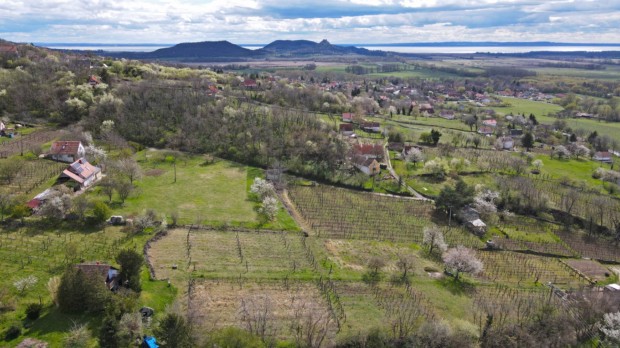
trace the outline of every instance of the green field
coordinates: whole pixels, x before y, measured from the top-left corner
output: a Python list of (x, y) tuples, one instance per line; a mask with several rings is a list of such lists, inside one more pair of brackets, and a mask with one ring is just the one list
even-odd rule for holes
[[(262, 171), (224, 160), (206, 161), (205, 157), (191, 156), (177, 161), (176, 166), (169, 161), (162, 160), (161, 155), (158, 151), (149, 151), (146, 155), (142, 153), (136, 155), (142, 168), (142, 178), (135, 182), (136, 190), (122, 205), (115, 195), (112, 205), (114, 214), (129, 216), (138, 216), (149, 208), (160, 214), (165, 214), (169, 219), (172, 213), (177, 213), (179, 217), (178, 224), (210, 224), (225, 225), (225, 224), (277, 229), (297, 229), (296, 224), (284, 209), (280, 209), (275, 221), (261, 224), (257, 211), (258, 204), (250, 199), (248, 191), (254, 177), (262, 175)], [(96, 187), (91, 194), (99, 199), (107, 199)]]
[(496, 107), (490, 108), (503, 115), (511, 114), (525, 114), (527, 117), (530, 114), (534, 114), (539, 122), (551, 122), (556, 119), (549, 117), (543, 117), (562, 110), (563, 108), (558, 105), (549, 103), (509, 97), (499, 97), (503, 102), (511, 105), (506, 107)]

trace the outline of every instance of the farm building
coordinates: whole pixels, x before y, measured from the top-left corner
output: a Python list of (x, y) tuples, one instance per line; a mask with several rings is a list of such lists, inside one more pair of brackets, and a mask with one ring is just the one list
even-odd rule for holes
[(61, 178), (68, 178), (80, 184), (81, 189), (89, 186), (100, 178), (101, 169), (97, 167), (92, 165), (83, 158), (74, 162), (66, 169), (65, 169), (61, 175)]
[(339, 125), (339, 129), (340, 133), (346, 136), (348, 136), (354, 134), (354, 131), (353, 124), (349, 123), (344, 123)]
[(604, 291), (615, 292), (620, 292), (620, 285), (618, 284), (609, 284), (604, 287)]
[(370, 132), (380, 132), (381, 130), (380, 123), (378, 122), (364, 122), (361, 124), (361, 128), (365, 131)]
[(371, 158), (366, 159), (366, 158), (362, 156), (358, 156), (353, 159), (353, 165), (361, 171), (366, 174), (372, 176), (378, 174), (380, 171), (380, 165), (375, 159)]
[(53, 190), (49, 188), (37, 195), (31, 200), (26, 204), (29, 208), (35, 211), (44, 203), (50, 194)]
[(484, 126), (495, 127), (497, 126), (497, 121), (494, 119), (486, 119), (488, 120), (483, 120), (482, 123)]
[(596, 152), (593, 157), (594, 160), (607, 163), (611, 163), (612, 161), (612, 156), (610, 152)]
[(473, 233), (479, 236), (486, 234), (486, 224), (481, 220), (478, 211), (468, 205), (460, 210), (456, 214), (456, 218), (460, 221)]
[(350, 113), (343, 113), (342, 116), (342, 122), (353, 122), (354, 114)]
[(455, 119), (455, 115), (453, 111), (445, 110), (444, 110), (440, 112), (440, 117), (449, 120), (453, 120)]
[(52, 144), (49, 154), (49, 157), (54, 160), (69, 163), (75, 162), (77, 160), (85, 156), (85, 149), (80, 141), (57, 141)]
[(83, 272), (88, 275), (99, 277), (104, 281), (106, 286), (109, 290), (113, 291), (117, 290), (119, 285), (118, 280), (119, 271), (118, 269), (106, 264), (101, 264), (98, 262), (94, 263), (84, 263), (75, 265), (75, 267)]

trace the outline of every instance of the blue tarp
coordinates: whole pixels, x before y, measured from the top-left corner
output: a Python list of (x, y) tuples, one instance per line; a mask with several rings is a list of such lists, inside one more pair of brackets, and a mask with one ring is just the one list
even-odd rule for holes
[(156, 340), (155, 337), (149, 336), (147, 337), (145, 337), (142, 344), (142, 347), (149, 348), (158, 348), (160, 347), (156, 344)]

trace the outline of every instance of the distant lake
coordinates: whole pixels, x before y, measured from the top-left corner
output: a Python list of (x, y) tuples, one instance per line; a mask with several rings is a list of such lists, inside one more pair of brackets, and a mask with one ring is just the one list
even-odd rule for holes
[[(570, 52), (575, 51), (588, 51), (592, 52), (615, 51), (620, 51), (620, 45), (601, 46), (559, 46), (553, 45), (545, 46), (541, 45), (535, 46), (373, 46), (366, 46), (360, 45), (359, 47), (371, 50), (391, 51), (401, 53), (422, 53), (464, 54), (483, 53), (524, 53), (536, 51)], [(149, 52), (159, 49), (174, 46), (171, 44), (150, 44), (146, 45), (136, 44), (91, 44), (87, 43), (79, 44), (66, 44), (38, 43), (37, 46), (59, 49), (103, 51), (118, 52), (122, 51), (129, 52)], [(240, 45), (245, 48), (255, 50), (264, 47), (264, 45), (248, 45)]]

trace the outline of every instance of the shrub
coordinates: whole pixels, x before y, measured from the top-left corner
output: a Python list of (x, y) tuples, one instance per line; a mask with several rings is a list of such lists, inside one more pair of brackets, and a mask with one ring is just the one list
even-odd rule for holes
[(39, 303), (32, 303), (27, 306), (25, 313), (26, 313), (26, 317), (30, 320), (34, 320), (38, 319), (43, 308), (43, 306)]
[(21, 334), (21, 329), (19, 326), (15, 325), (12, 325), (6, 330), (5, 335), (5, 340), (9, 341), (14, 339), (20, 336)]

